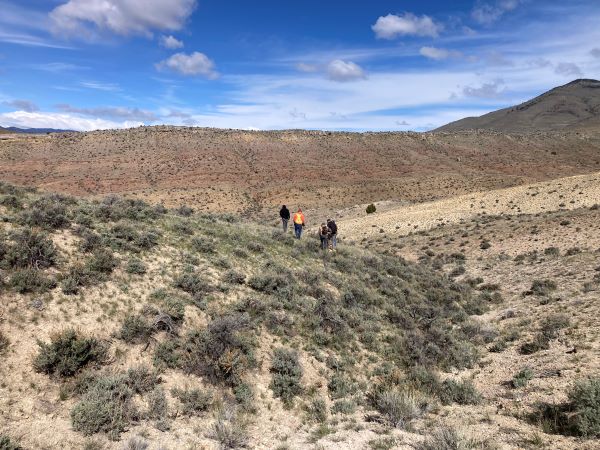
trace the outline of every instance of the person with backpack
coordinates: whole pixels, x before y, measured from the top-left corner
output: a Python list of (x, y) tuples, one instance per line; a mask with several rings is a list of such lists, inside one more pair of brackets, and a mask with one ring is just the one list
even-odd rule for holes
[(329, 228), (330, 232), (330, 242), (332, 250), (336, 250), (337, 244), (337, 237), (338, 229), (336, 224), (334, 220), (332, 219), (328, 219), (327, 222), (327, 227)]
[(329, 242), (331, 234), (331, 230), (328, 227), (326, 223), (322, 223), (319, 230), (319, 235), (321, 242), (321, 249), (326, 251), (329, 247)]
[(282, 223), (284, 233), (287, 233), (288, 227), (288, 223), (291, 217), (289, 209), (284, 205), (283, 205), (280, 211), (280, 215)]
[(305, 218), (305, 217), (301, 209), (299, 208), (297, 212), (295, 213), (293, 218), (294, 224), (295, 235), (297, 239), (301, 239), (302, 232), (305, 225), (306, 225)]

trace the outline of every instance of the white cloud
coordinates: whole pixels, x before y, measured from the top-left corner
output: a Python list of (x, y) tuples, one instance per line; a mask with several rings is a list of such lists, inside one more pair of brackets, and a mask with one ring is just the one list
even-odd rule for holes
[(106, 107), (80, 108), (67, 104), (60, 104), (56, 106), (61, 112), (78, 114), (88, 116), (114, 119), (131, 120), (149, 122), (153, 122), (158, 119), (157, 115), (151, 111), (136, 108), (122, 107)]
[(116, 92), (121, 90), (118, 84), (110, 83), (103, 83), (92, 81), (82, 82), (81, 81), (80, 85), (86, 88), (91, 89), (109, 92)]
[(295, 65), (295, 67), (298, 71), (308, 73), (314, 73), (318, 71), (319, 71), (319, 67), (317, 65), (300, 62)]
[(425, 46), (420, 49), (420, 54), (425, 57), (436, 60), (442, 60), (450, 58), (459, 58), (463, 56), (462, 52), (440, 48), (432, 47)]
[(196, 0), (70, 0), (51, 11), (49, 16), (52, 22), (53, 30), (59, 34), (93, 36), (97, 30), (111, 32), (121, 35), (151, 35), (154, 30), (180, 30), (196, 7)]
[(173, 36), (171, 35), (167, 36), (163, 35), (160, 40), (160, 45), (168, 49), (177, 49), (182, 48), (184, 47), (184, 43)]
[(327, 75), (330, 80), (340, 82), (345, 82), (354, 81), (367, 78), (363, 69), (355, 63), (350, 61), (343, 61), (338, 59), (338, 60), (331, 61), (327, 67)]
[(215, 63), (204, 54), (199, 52), (195, 52), (190, 54), (180, 53), (174, 54), (169, 58), (161, 62), (156, 65), (157, 69), (162, 70), (169, 70), (188, 76), (202, 76), (209, 79), (216, 79), (219, 75), (215, 67)]
[(87, 131), (101, 129), (106, 129), (129, 128), (143, 125), (143, 123), (131, 121), (116, 122), (95, 118), (84, 118), (67, 114), (44, 112), (32, 112), (19, 111), (15, 112), (0, 114), (0, 126), (6, 127), (33, 128), (42, 128), (65, 129), (80, 131)]
[(22, 111), (31, 112), (39, 111), (39, 107), (34, 103), (28, 100), (22, 100), (14, 99), (16, 100), (6, 101), (2, 102), (3, 105)]
[(600, 48), (593, 48), (590, 52), (590, 54), (595, 58), (599, 58), (600, 60)]
[(479, 98), (486, 99), (496, 99), (501, 98), (505, 91), (500, 88), (505, 83), (501, 80), (497, 80), (490, 83), (484, 83), (478, 87), (468, 86), (463, 87), (463, 94), (467, 97)]
[(577, 77), (582, 77), (583, 73), (580, 67), (573, 63), (568, 63), (562, 62), (557, 64), (554, 71), (556, 74), (568, 77), (572, 76)]
[(478, 2), (471, 12), (471, 17), (477, 22), (483, 25), (489, 25), (500, 19), (504, 14), (513, 10), (519, 6), (520, 0), (500, 0), (493, 4), (481, 2)]
[(437, 37), (443, 28), (440, 24), (436, 24), (429, 16), (424, 15), (419, 17), (411, 13), (406, 13), (401, 16), (390, 14), (378, 18), (372, 29), (375, 33), (377, 38), (390, 40), (402, 36), (414, 35), (415, 36), (422, 36)]

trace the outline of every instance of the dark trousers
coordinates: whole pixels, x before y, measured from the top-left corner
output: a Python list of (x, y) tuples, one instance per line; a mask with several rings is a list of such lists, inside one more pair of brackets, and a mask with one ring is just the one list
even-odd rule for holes
[(294, 223), (294, 227), (295, 235), (297, 239), (300, 239), (302, 234), (303, 229), (303, 225)]
[(283, 232), (286, 233), (288, 228), (288, 223), (289, 219), (281, 218), (282, 222)]

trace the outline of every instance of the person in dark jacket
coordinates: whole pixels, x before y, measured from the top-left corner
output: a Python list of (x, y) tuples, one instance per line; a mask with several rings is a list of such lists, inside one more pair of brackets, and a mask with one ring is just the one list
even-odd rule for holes
[(326, 251), (329, 247), (329, 242), (331, 234), (331, 231), (325, 223), (322, 223), (319, 230), (319, 235), (321, 242), (321, 249)]
[(284, 205), (283, 205), (280, 211), (280, 216), (282, 221), (283, 231), (285, 233), (287, 232), (288, 228), (288, 223), (291, 217), (289, 209)]
[(327, 227), (329, 228), (330, 232), (329, 244), (330, 244), (332, 249), (335, 250), (337, 246), (337, 237), (338, 229), (336, 224), (334, 220), (332, 219), (328, 219), (327, 222)]

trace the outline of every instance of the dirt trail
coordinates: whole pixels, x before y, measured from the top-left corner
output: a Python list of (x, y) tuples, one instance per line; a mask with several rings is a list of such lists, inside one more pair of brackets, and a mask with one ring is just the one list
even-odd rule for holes
[(344, 219), (340, 221), (345, 236), (354, 239), (361, 239), (384, 233), (401, 236), (416, 231), (431, 229), (443, 224), (459, 223), (479, 215), (507, 215), (530, 214), (591, 206), (600, 202), (600, 172), (591, 174), (569, 177), (527, 185), (457, 196), (451, 198), (400, 207), (380, 213), (351, 219)]

